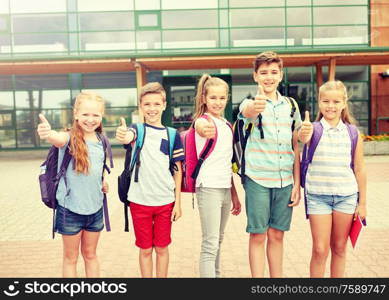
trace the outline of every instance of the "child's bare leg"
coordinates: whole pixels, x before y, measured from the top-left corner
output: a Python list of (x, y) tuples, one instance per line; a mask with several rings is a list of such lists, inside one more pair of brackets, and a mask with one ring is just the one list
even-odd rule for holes
[(81, 234), (82, 232), (77, 233), (79, 234), (71, 235), (62, 235), (63, 245), (63, 277), (67, 278), (74, 277), (72, 278), (77, 277), (77, 262), (79, 254), (79, 247), (81, 238)]
[(277, 278), (282, 277), (283, 254), (283, 242), (284, 232), (273, 228), (269, 228), (267, 234), (268, 239), (267, 244), (267, 249), (266, 249), (269, 268), (270, 277), (274, 278), (277, 277)]
[(264, 277), (265, 250), (264, 249), (265, 242), (266, 238), (266, 233), (260, 234), (258, 234), (250, 233), (249, 244), (249, 260), (251, 272), (252, 277)]
[(156, 277), (161, 278), (166, 278), (168, 273), (169, 255), (168, 247), (162, 247), (164, 248), (156, 247), (155, 246), (156, 256)]
[(96, 253), (97, 244), (100, 236), (100, 232), (93, 232), (82, 230), (81, 245), (81, 252), (84, 259), (85, 265), (86, 277), (100, 277), (100, 267), (98, 259)]
[(144, 278), (151, 278), (153, 275), (153, 269), (152, 252), (153, 248), (150, 248), (146, 249), (140, 249), (139, 256), (139, 261), (141, 273), (141, 276)]
[(320, 277), (324, 277), (325, 272), (326, 262), (329, 252), (331, 231), (332, 225), (332, 215), (310, 215), (309, 218), (311, 230), (312, 240), (312, 255), (310, 263), (310, 277), (316, 278)]
[(346, 251), (348, 235), (352, 221), (353, 215), (351, 214), (342, 213), (337, 211), (333, 211), (333, 223), (331, 239), (331, 277), (344, 277), (346, 258)]

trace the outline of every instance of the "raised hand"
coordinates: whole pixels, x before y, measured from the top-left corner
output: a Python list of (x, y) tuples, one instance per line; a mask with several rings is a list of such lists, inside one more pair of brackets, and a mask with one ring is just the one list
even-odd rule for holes
[(211, 120), (207, 120), (202, 127), (201, 132), (202, 133), (201, 135), (206, 138), (208, 139), (215, 138), (216, 134), (216, 129), (214, 124)]
[(48, 121), (43, 114), (39, 114), (39, 118), (41, 122), (38, 126), (37, 129), (38, 134), (41, 140), (42, 139), (48, 139), (50, 135), (52, 132), (51, 127)]
[(253, 102), (254, 104), (254, 110), (256, 114), (260, 114), (261, 113), (265, 110), (266, 106), (266, 101), (267, 97), (265, 95), (263, 88), (259, 83), (258, 86), (257, 93)]
[(310, 121), (310, 116), (308, 111), (305, 111), (305, 117), (299, 132), (299, 134), (301, 141), (305, 143), (309, 141), (312, 136), (313, 132), (313, 125)]
[(134, 138), (134, 133), (131, 131), (129, 131), (124, 118), (121, 118), (121, 122), (119, 127), (117, 128), (116, 133), (116, 139), (122, 144), (129, 144)]

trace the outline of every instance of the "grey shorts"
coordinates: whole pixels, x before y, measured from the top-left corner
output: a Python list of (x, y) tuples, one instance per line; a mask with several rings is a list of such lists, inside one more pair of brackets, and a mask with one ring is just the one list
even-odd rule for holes
[(290, 202), (292, 189), (293, 185), (292, 184), (282, 188), (267, 188), (260, 185), (247, 177), (244, 186), (246, 196), (245, 199), (247, 219), (247, 224), (246, 231), (250, 233), (265, 233), (269, 227), (282, 231), (289, 231), (292, 216), (293, 208), (288, 206)]

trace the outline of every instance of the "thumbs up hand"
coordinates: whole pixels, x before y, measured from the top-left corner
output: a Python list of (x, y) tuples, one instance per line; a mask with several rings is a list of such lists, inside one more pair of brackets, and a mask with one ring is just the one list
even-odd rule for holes
[(313, 132), (313, 125), (310, 121), (310, 116), (308, 111), (305, 111), (305, 117), (301, 127), (299, 131), (299, 135), (300, 139), (303, 143), (305, 143), (309, 142), (312, 136)]
[(116, 133), (116, 139), (122, 144), (128, 144), (133, 141), (133, 140), (135, 136), (134, 131), (130, 130), (129, 131), (124, 118), (121, 118), (120, 126), (117, 128)]
[(216, 129), (214, 123), (212, 121), (208, 120), (203, 126), (202, 129), (202, 136), (208, 139), (215, 138), (216, 134)]
[(50, 135), (52, 132), (51, 127), (48, 121), (43, 114), (39, 114), (39, 118), (41, 122), (38, 126), (37, 129), (38, 134), (41, 140), (42, 139), (48, 139)]
[(256, 114), (258, 114), (262, 113), (265, 109), (266, 105), (266, 101), (267, 97), (265, 95), (263, 88), (259, 83), (257, 93), (253, 102), (254, 102), (254, 110)]

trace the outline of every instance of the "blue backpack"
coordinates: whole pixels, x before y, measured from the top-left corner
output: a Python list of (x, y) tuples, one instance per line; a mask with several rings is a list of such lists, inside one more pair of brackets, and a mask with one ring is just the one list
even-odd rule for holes
[[(134, 179), (134, 183), (139, 182), (138, 173), (139, 175), (139, 169), (141, 164), (140, 159), (140, 153), (142, 149), (144, 143), (146, 132), (146, 127), (144, 123), (137, 123), (132, 126), (136, 132), (136, 140), (129, 144), (123, 146), (126, 150), (125, 160), (124, 165), (124, 169), (121, 174), (118, 178), (118, 192), (120, 201), (124, 204), (125, 227), (124, 231), (129, 232), (128, 211), (128, 206), (130, 201), (128, 199), (128, 193), (131, 182), (132, 174), (135, 170)], [(173, 177), (173, 175), (177, 168), (172, 159), (173, 155), (173, 151), (174, 143), (176, 135), (176, 129), (170, 127), (166, 127), (169, 144), (169, 169)]]
[[(309, 148), (305, 143), (303, 150), (302, 158), (300, 164), (300, 183), (301, 187), (305, 188), (305, 184), (306, 180), (306, 176), (309, 165), (312, 161), (314, 153), (321, 138), (323, 131), (323, 125), (319, 122), (315, 121), (313, 124), (313, 133), (309, 144)], [(355, 125), (352, 125), (348, 123), (345, 123), (350, 137), (351, 143), (351, 160), (350, 167), (354, 170), (354, 155), (356, 147), (358, 140), (358, 131)], [(307, 212), (307, 208), (306, 189), (304, 191), (305, 211)], [(308, 217), (306, 212), (306, 217)]]
[[(56, 198), (56, 194), (60, 180), (63, 176), (66, 187), (67, 185), (66, 172), (72, 158), (69, 148), (70, 142), (66, 148), (59, 171), (58, 170), (58, 158), (59, 150), (56, 146), (51, 146), (45, 161), (41, 165), (42, 172), (39, 176), (39, 180), (41, 196), (41, 200), (45, 205), (53, 210), (53, 222), (52, 233), (53, 239), (55, 234), (55, 211), (58, 205), (58, 201)], [(110, 167), (113, 168), (113, 164), (111, 146), (107, 138), (99, 132), (97, 136), (103, 145), (104, 153), (104, 164), (103, 173), (105, 169), (110, 174), (110, 168), (106, 165), (107, 151), (110, 161)], [(104, 192), (103, 206), (105, 222), (107, 231), (111, 231), (109, 219), (107, 200), (106, 194)]]

